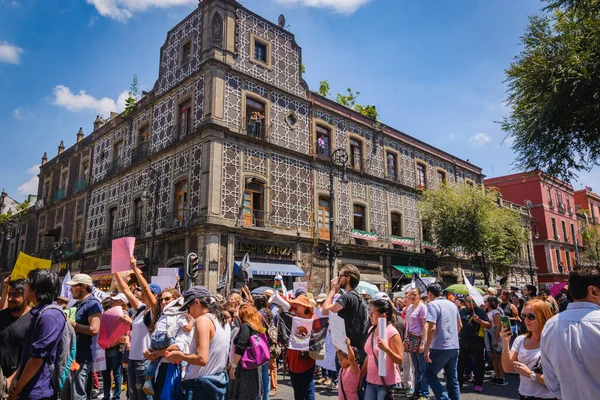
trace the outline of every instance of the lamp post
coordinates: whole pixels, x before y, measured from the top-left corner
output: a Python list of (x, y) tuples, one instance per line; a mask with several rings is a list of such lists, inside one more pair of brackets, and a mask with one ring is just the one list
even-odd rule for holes
[[(529, 206), (527, 207), (528, 213), (528, 217), (527, 224), (529, 230), (533, 231), (533, 237), (538, 240), (539, 237), (539, 232), (538, 230), (539, 222), (537, 218), (531, 215), (531, 207)], [(531, 285), (535, 285), (534, 280), (535, 272), (533, 268), (532, 261), (532, 256), (529, 242), (528, 240), (527, 246), (528, 258), (529, 268), (529, 272), (531, 280)]]
[(346, 167), (349, 157), (348, 152), (342, 148), (334, 150), (331, 155), (329, 165), (329, 186), (330, 204), (329, 227), (329, 261), (330, 279), (333, 279), (334, 264), (337, 250), (334, 244), (334, 222), (333, 213), (335, 209), (334, 204), (335, 193), (334, 192), (334, 171), (338, 168), (342, 168), (342, 182), (347, 182)]
[[(160, 182), (158, 172), (150, 166), (148, 168), (149, 172), (148, 177), (154, 181), (153, 204), (153, 216), (151, 238), (151, 242), (149, 262), (148, 270), (151, 277), (153, 275), (155, 242), (156, 232), (157, 209), (157, 205), (159, 189)], [(145, 203), (148, 201), (148, 197), (144, 196)]]

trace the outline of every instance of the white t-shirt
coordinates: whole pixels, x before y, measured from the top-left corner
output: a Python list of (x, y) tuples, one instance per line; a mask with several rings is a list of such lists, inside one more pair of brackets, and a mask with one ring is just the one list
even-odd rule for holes
[[(530, 350), (526, 349), (524, 345), (525, 335), (520, 335), (515, 340), (510, 351), (514, 351), (518, 353), (517, 361), (526, 365), (530, 369), (532, 369), (540, 359), (541, 355), (541, 349), (539, 348)], [(540, 384), (541, 383), (531, 381), (528, 377), (520, 376), (520, 380), (519, 393), (524, 396), (528, 396), (551, 399), (557, 397), (551, 393), (545, 386)]]
[[(131, 330), (129, 359), (137, 361), (141, 361), (145, 360), (143, 354), (150, 346), (151, 342), (151, 336), (144, 322), (144, 315), (151, 310), (144, 310), (133, 320)], [(142, 307), (146, 307), (144, 303), (139, 303), (138, 310)]]

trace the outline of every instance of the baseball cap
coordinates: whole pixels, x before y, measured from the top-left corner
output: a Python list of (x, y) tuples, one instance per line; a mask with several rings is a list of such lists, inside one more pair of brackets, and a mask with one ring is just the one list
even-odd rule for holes
[(75, 274), (69, 282), (67, 282), (67, 285), (72, 286), (82, 284), (92, 286), (93, 284), (92, 278), (89, 275), (85, 274)]
[(205, 297), (210, 297), (211, 295), (209, 291), (203, 286), (193, 286), (187, 290), (184, 294), (183, 306), (178, 310), (183, 311), (187, 311), (189, 304), (198, 298)]
[(122, 293), (119, 293), (111, 297), (112, 299), (116, 301), (121, 301), (125, 304), (128, 304), (128, 301), (126, 296)]
[(318, 303), (323, 302), (327, 299), (327, 295), (323, 293), (321, 295), (320, 293), (316, 299), (317, 304)]
[(274, 279), (275, 280), (282, 281), (283, 279), (281, 275), (279, 274), (277, 274)]
[(162, 291), (161, 287), (157, 284), (153, 283), (150, 283), (149, 286), (151, 292), (156, 295), (160, 295), (160, 294)]
[(308, 297), (306, 289), (302, 287), (299, 287), (299, 288), (295, 290), (294, 295), (295, 298), (303, 294), (307, 296)]
[(377, 300), (384, 300), (389, 301), (390, 299), (387, 293), (381, 292), (380, 292), (376, 294), (373, 299), (376, 301)]
[(493, 295), (495, 296), (497, 293), (497, 289), (492, 287), (488, 287), (487, 290), (489, 292)]

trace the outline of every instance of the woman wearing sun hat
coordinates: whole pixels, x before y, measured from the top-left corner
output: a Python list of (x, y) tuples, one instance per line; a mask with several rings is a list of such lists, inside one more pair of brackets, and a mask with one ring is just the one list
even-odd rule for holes
[[(287, 358), (295, 399), (314, 400), (315, 398), (314, 373), (316, 361), (309, 356), (309, 352), (297, 350), (287, 349), (285, 353)], [(314, 319), (314, 309), (309, 299), (306, 295), (302, 294), (296, 298), (288, 301), (291, 306), (290, 311), (297, 317), (307, 319)]]

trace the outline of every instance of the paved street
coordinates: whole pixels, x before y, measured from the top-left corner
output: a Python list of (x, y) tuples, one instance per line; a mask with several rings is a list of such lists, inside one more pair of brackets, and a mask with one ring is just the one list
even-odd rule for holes
[[(484, 394), (474, 393), (472, 383), (464, 385), (461, 395), (461, 399), (468, 400), (481, 400), (479, 399), (492, 400), (518, 399), (518, 376), (507, 375), (508, 386), (500, 387), (490, 384), (484, 384)], [(288, 400), (293, 398), (293, 392), (289, 378), (284, 380), (280, 374), (278, 383), (279, 383), (277, 396), (271, 397), (271, 399), (278, 400)], [(318, 399), (337, 398), (337, 391), (329, 390), (321, 386), (317, 386)], [(432, 394), (431, 399), (435, 399)]]

